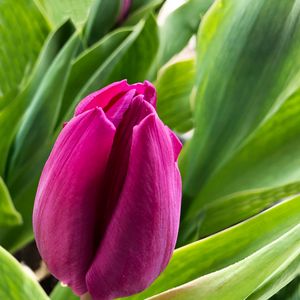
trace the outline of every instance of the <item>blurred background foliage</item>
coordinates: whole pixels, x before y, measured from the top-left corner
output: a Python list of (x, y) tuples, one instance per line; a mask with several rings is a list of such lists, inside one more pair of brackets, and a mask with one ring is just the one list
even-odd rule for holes
[(45, 293), (33, 275), (11, 256), (33, 240), (31, 217), (34, 198), (40, 172), (63, 122), (69, 119), (75, 106), (84, 96), (112, 82), (127, 78), (130, 83), (147, 80), (154, 82), (158, 93), (158, 114), (165, 123), (178, 134), (184, 145), (179, 161), (183, 182), (182, 210), (178, 246), (165, 272), (145, 291), (127, 299), (237, 299), (299, 299), (300, 245), (300, 156), (300, 0), (191, 0), (181, 1), (167, 0), (132, 0), (131, 7), (126, 19), (119, 20), (122, 0), (17, 0), (2, 0), (0, 7), (0, 246), (0, 299), (47, 299), (58, 300), (79, 299), (59, 283), (49, 297)]

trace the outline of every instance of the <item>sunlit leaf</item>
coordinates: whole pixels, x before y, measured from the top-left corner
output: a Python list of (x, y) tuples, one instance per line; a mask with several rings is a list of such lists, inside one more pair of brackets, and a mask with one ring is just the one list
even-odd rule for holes
[(0, 176), (0, 226), (9, 226), (21, 224), (22, 220), (21, 216), (15, 209), (8, 190), (2, 178)]
[(69, 287), (64, 286), (59, 282), (51, 293), (50, 295), (50, 299), (53, 300), (79, 300), (79, 297), (75, 295)]
[(12, 101), (17, 94), (20, 88), (26, 81), (28, 76), (34, 65), (47, 34), (49, 30), (47, 23), (38, 9), (34, 1), (28, 0), (21, 0), (15, 1), (5, 0), (0, 2), (0, 22), (1, 26), (0, 35), (0, 61), (1, 65), (0, 72), (0, 110), (7, 104)]
[[(285, 272), (293, 261), (298, 259), (299, 255), (300, 232), (299, 228), (300, 208), (300, 197), (295, 197), (281, 203), (266, 211), (236, 226), (209, 237), (176, 250), (167, 268), (153, 284), (146, 291), (127, 299), (143, 299), (176, 287), (179, 288), (166, 293), (163, 297), (158, 295), (157, 299), (223, 299), (238, 300), (246, 298), (265, 285), (271, 284), (273, 280), (278, 279), (279, 274), (285, 274), (282, 278), (282, 282), (289, 283)], [(267, 293), (271, 291), (266, 288)]]
[[(186, 46), (192, 35), (196, 34), (201, 20), (203, 16), (211, 5), (214, 0), (188, 0), (183, 4), (173, 11), (163, 20), (159, 30), (160, 34), (160, 41), (159, 60), (158, 64), (160, 66), (167, 62), (171, 57), (182, 50)], [(173, 2), (173, 0), (169, 0), (169, 2)], [(168, 6), (168, 3), (164, 4)]]
[(78, 1), (74, 0), (37, 0), (42, 8), (49, 19), (53, 27), (60, 25), (68, 19), (71, 19), (77, 26), (81, 26), (86, 21), (91, 6), (93, 1), (91, 0), (82, 0)]
[(19, 300), (31, 300), (36, 299), (41, 300), (45, 300), (49, 299), (46, 294), (42, 288), (35, 279), (33, 273), (26, 272), (24, 268), (11, 255), (0, 246), (0, 299)]
[(157, 110), (162, 121), (172, 129), (178, 132), (185, 132), (193, 128), (193, 118), (190, 100), (192, 89), (194, 84), (195, 68), (195, 63), (193, 59), (178, 62), (166, 67), (160, 72), (155, 85), (157, 89), (158, 97)]

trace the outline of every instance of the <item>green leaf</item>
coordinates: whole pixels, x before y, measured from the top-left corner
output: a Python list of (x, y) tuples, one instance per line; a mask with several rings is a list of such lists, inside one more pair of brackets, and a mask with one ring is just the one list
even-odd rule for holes
[(0, 21), (1, 25), (0, 36), (0, 60), (1, 64), (0, 73), (0, 110), (13, 100), (22, 84), (26, 82), (27, 77), (33, 67), (43, 43), (49, 30), (45, 20), (36, 6), (34, 1), (28, 0), (23, 0), (13, 1), (5, 0), (0, 2)]
[(104, 36), (115, 24), (119, 15), (121, 7), (121, 0), (117, 0), (113, 1), (109, 0), (95, 0), (92, 6), (86, 25), (84, 31), (85, 39), (88, 45), (90, 45), (94, 43)]
[(66, 22), (48, 37), (38, 58), (34, 69), (28, 79), (27, 83), (21, 90), (17, 97), (2, 110), (0, 110), (0, 135), (3, 139), (0, 139), (0, 175), (4, 175), (4, 169), (7, 163), (8, 152), (20, 122), (19, 122), (28, 106), (32, 102), (34, 95), (51, 63), (65, 42), (70, 36), (74, 28), (70, 22)]
[(17, 225), (22, 223), (22, 219), (21, 216), (16, 210), (11, 199), (9, 192), (2, 178), (0, 176), (0, 226), (10, 226)]
[[(260, 287), (261, 283), (272, 279), (272, 274), (286, 263), (292, 260), (296, 260), (299, 255), (300, 238), (299, 233), (300, 226), (297, 226), (277, 240), (242, 261), (214, 273), (209, 274), (196, 280), (156, 297), (150, 299), (182, 299), (186, 300), (199, 299), (216, 300), (221, 298), (225, 300), (238, 300), (247, 298), (251, 299), (251, 293)], [(256, 270), (259, 265), (259, 272)], [(299, 265), (299, 258), (297, 262)]]
[(69, 0), (38, 0), (42, 9), (44, 10), (44, 14), (48, 17), (54, 28), (60, 25), (68, 19), (70, 19), (79, 27), (83, 25), (86, 20), (88, 16), (89, 11), (93, 1), (91, 0), (83, 0), (79, 1)]
[(58, 282), (55, 288), (51, 293), (50, 298), (52, 300), (79, 300), (79, 297), (75, 295), (74, 294), (70, 288), (62, 285), (60, 282)]
[(22, 121), (20, 129), (17, 133), (12, 151), (10, 168), (7, 179), (7, 183), (16, 207), (22, 215), (24, 223), (21, 228), (14, 228), (7, 230), (0, 229), (0, 244), (11, 250), (15, 250), (33, 237), (32, 231), (31, 218), (34, 197), (39, 176), (52, 144), (53, 131), (56, 123), (64, 90), (69, 73), (71, 61), (75, 54), (81, 41), (76, 32), (60, 51), (45, 74), (34, 95), (34, 97), (27, 110)]
[[(24, 180), (16, 179), (19, 177), (19, 173), (23, 173), (24, 167), (27, 169), (32, 163), (31, 159), (36, 151), (37, 144), (41, 148), (47, 143), (52, 135), (57, 119), (65, 86), (69, 74), (71, 62), (78, 48), (80, 41), (78, 34), (74, 34), (72, 38), (67, 43), (56, 57), (44, 76), (42, 81), (37, 90), (30, 105), (27, 109), (15, 139), (12, 157), (11, 170), (8, 179), (9, 185), (14, 185), (14, 189), (16, 186), (11, 182), (16, 181), (20, 181), (20, 186), (24, 185)], [(12, 181), (11, 177), (15, 178)], [(26, 177), (28, 174), (26, 170)]]
[(164, 1), (162, 0), (152, 0), (140, 7), (136, 10), (132, 12), (122, 24), (122, 26), (132, 26), (136, 24), (143, 18), (146, 16), (151, 13), (154, 13), (154, 10)]
[[(95, 67), (93, 74), (81, 87), (81, 88), (65, 116), (62, 120), (68, 120), (72, 115), (75, 107), (78, 102), (88, 94), (105, 86), (108, 84), (119, 80), (126, 79), (131, 83), (145, 80), (148, 72), (155, 58), (158, 47), (157, 26), (155, 20), (151, 14), (146, 20), (143, 20), (135, 26), (132, 32), (106, 59), (101, 65)], [(95, 54), (91, 51), (86, 54), (92, 56)]]
[(229, 195), (210, 202), (202, 210), (203, 217), (201, 221), (201, 225), (198, 231), (197, 240), (200, 237), (207, 236), (216, 232), (224, 229), (255, 215), (275, 204), (280, 199), (297, 194), (299, 193), (300, 187), (300, 182), (293, 182), (293, 183), (273, 188), (260, 189), (256, 189), (249, 191), (244, 191)]
[(42, 288), (34, 278), (33, 279), (34, 275), (24, 270), (18, 261), (0, 246), (0, 299), (19, 300), (31, 300), (36, 299), (41, 300), (45, 300), (49, 299), (45, 293)]
[(117, 64), (116, 64), (111, 73), (107, 79), (107, 83), (108, 83), (124, 79), (125, 77), (131, 83), (145, 80), (152, 64), (155, 60), (157, 53), (159, 44), (158, 33), (158, 29), (156, 21), (153, 15), (150, 15), (145, 21), (144, 25), (141, 32), (136, 39), (124, 54)]
[(140, 9), (145, 6), (149, 5), (153, 0), (133, 0), (131, 1), (130, 12), (133, 12)]
[[(300, 40), (300, 9), (294, 0), (290, 0), (273, 5), (270, 1), (264, 0), (216, 1), (204, 18), (200, 26), (197, 55), (197, 85), (198, 89), (196, 99), (195, 125), (196, 129), (187, 154), (189, 158), (186, 175), (184, 179), (184, 193), (189, 198), (196, 197), (203, 187), (211, 178), (228, 160), (232, 158), (245, 141), (268, 115), (275, 112), (281, 104), (293, 93), (297, 90), (300, 84), (300, 56), (299, 52)], [(189, 208), (190, 215), (196, 215), (203, 204), (196, 200)], [(259, 170), (255, 170), (255, 176), (259, 176)]]
[(274, 300), (299, 300), (300, 298), (300, 278), (299, 276), (292, 281), (285, 287), (272, 297), (269, 299)]
[[(160, 41), (159, 60), (158, 65), (160, 66), (166, 63), (173, 56), (179, 52), (185, 47), (192, 36), (197, 33), (198, 28), (202, 17), (206, 12), (213, 2), (215, 0), (189, 0), (168, 15), (166, 19), (162, 21), (160, 28)], [(174, 0), (168, 0), (172, 2)], [(168, 2), (164, 5), (168, 5)]]
[(194, 82), (195, 70), (195, 61), (191, 59), (189, 60), (181, 61), (168, 66), (160, 71), (155, 85), (157, 89), (158, 98), (157, 109), (159, 115), (163, 122), (172, 129), (178, 132), (185, 132), (193, 128), (193, 119), (190, 98)]
[[(282, 276), (282, 285), (288, 283), (290, 279), (285, 272), (294, 261), (298, 260), (300, 252), (299, 248), (300, 238), (299, 222), (300, 216), (300, 197), (294, 197), (283, 202), (260, 214), (238, 225), (214, 235), (176, 250), (167, 268), (149, 288), (141, 293), (127, 299), (144, 299), (176, 287), (177, 289), (171, 290), (163, 296), (152, 299), (222, 299), (238, 300), (246, 298), (266, 285), (272, 286), (272, 281), (278, 279), (281, 272)], [(266, 293), (270, 294), (270, 289), (266, 289)], [(272, 293), (277, 292), (273, 289)]]
[[(300, 189), (299, 177), (300, 175), (299, 167), (300, 159), (300, 121), (298, 117), (300, 113), (300, 91), (297, 91), (288, 98), (277, 110), (277, 111), (264, 121), (261, 125), (251, 136), (240, 149), (202, 188), (196, 201), (199, 203), (206, 203), (203, 208), (205, 215), (204, 223), (201, 227), (202, 234), (206, 235), (236, 223), (249, 217), (271, 205), (279, 198), (299, 193)], [(230, 214), (225, 212), (230, 210)]]

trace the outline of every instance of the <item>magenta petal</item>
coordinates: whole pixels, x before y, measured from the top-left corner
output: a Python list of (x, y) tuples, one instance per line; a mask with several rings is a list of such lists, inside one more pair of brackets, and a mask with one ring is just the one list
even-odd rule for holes
[(131, 4), (131, 0), (122, 0), (121, 3), (121, 10), (118, 18), (118, 22), (120, 22), (124, 20), (126, 16), (129, 11), (130, 6)]
[(60, 280), (68, 285), (78, 294), (84, 294), (87, 290), (85, 280), (85, 276), (93, 258), (97, 244), (95, 237), (96, 232), (97, 208), (101, 199), (101, 191), (100, 184), (103, 180), (105, 169), (112, 145), (115, 132), (114, 126), (106, 117), (102, 109), (93, 109), (73, 118), (63, 129), (56, 142), (42, 173), (35, 202), (33, 218), (33, 225), (38, 248), (51, 273)]
[(156, 277), (161, 273), (166, 266), (172, 254), (176, 241), (179, 223), (181, 195), (181, 180), (174, 154), (173, 143), (169, 132), (155, 114), (151, 114), (144, 119), (133, 131), (132, 143), (126, 180), (116, 208), (99, 247), (95, 258), (86, 276), (87, 287), (94, 300), (112, 299), (133, 294), (141, 291), (151, 284)]
[(155, 108), (156, 108), (157, 97), (156, 90), (152, 83), (146, 80), (144, 83), (139, 83), (133, 84), (132, 83), (131, 88), (136, 89), (137, 93), (143, 95), (144, 95), (144, 100), (148, 102)]
[(172, 141), (174, 153), (174, 158), (176, 162), (177, 160), (179, 155), (182, 148), (182, 144), (179, 139), (175, 134), (176, 133), (172, 132), (166, 125), (166, 127), (170, 135)]
[[(129, 99), (139, 95), (143, 96), (144, 100), (150, 103), (155, 109), (156, 105), (156, 91), (154, 87), (150, 82), (146, 81), (144, 83), (140, 83), (129, 85), (126, 80), (124, 80), (111, 84), (104, 88), (89, 95), (82, 100), (77, 106), (75, 110), (75, 116), (76, 116), (86, 111), (96, 107), (101, 107), (108, 115), (118, 112), (116, 111), (124, 112), (130, 103)], [(120, 113), (117, 117), (117, 123), (119, 120), (122, 116)], [(109, 113), (111, 109), (113, 112)]]
[(92, 108), (99, 107), (103, 108), (107, 105), (108, 105), (111, 100), (112, 99), (118, 95), (118, 94), (127, 92), (129, 90), (128, 85), (126, 80), (121, 80), (123, 81), (116, 82), (109, 85), (104, 88), (89, 95), (82, 100), (77, 106), (75, 110), (75, 116), (76, 116)]

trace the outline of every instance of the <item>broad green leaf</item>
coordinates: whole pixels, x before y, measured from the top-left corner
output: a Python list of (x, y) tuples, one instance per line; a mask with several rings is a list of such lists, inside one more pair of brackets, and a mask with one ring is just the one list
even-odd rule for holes
[[(164, 64), (174, 55), (179, 52), (185, 47), (192, 36), (197, 33), (198, 28), (202, 17), (206, 12), (213, 2), (215, 0), (188, 0), (174, 11), (169, 14), (166, 19), (162, 21), (159, 29), (160, 35), (160, 41), (159, 60), (158, 65), (160, 66)], [(168, 3), (164, 4), (167, 5)]]
[(19, 262), (12, 256), (0, 246), (0, 299), (19, 300), (31, 300), (36, 299), (41, 300), (45, 300), (49, 299), (46, 294), (38, 283), (34, 278), (34, 275), (28, 272), (26, 272)]
[(145, 6), (149, 5), (153, 0), (132, 0), (131, 3), (130, 11), (133, 12), (140, 9)]
[(34, 95), (50, 65), (59, 51), (74, 29), (70, 22), (66, 22), (48, 37), (38, 58), (34, 69), (31, 75), (29, 76), (27, 84), (21, 90), (17, 97), (2, 110), (0, 110), (0, 136), (2, 137), (0, 140), (0, 175), (4, 175), (4, 169), (7, 162), (8, 151), (15, 135), (20, 121), (26, 109), (34, 98)]
[(115, 1), (107, 0), (95, 0), (91, 8), (89, 16), (86, 24), (84, 29), (84, 33), (85, 39), (88, 45), (90, 45), (94, 43), (104, 36), (116, 23), (120, 12), (121, 6), (121, 0), (113, 0)]
[(67, 19), (71, 19), (77, 26), (82, 26), (86, 20), (88, 16), (89, 11), (93, 1), (91, 0), (82, 0), (78, 1), (74, 0), (37, 0), (44, 11), (44, 13), (49, 19), (52, 25), (55, 27), (66, 21)]
[[(263, 0), (224, 0), (216, 1), (203, 19), (198, 33), (197, 66), (197, 88), (195, 122), (196, 129), (187, 154), (189, 162), (184, 180), (184, 193), (189, 198), (196, 197), (203, 187), (218, 170), (228, 161), (251, 134), (262, 122), (267, 116), (276, 111), (281, 104), (294, 92), (299, 88), (300, 82), (300, 8), (298, 1), (290, 0), (274, 4), (273, 1)], [(190, 215), (197, 214), (202, 204), (197, 201), (189, 208)], [(255, 177), (260, 172), (256, 170)]]
[[(273, 279), (271, 275), (287, 263), (297, 259), (297, 263), (299, 266), (300, 242), (300, 224), (285, 234), (281, 237), (252, 255), (237, 263), (221, 270), (202, 277), (175, 289), (166, 292), (150, 299), (180, 299), (189, 300), (200, 299), (215, 300), (219, 299), (230, 300), (251, 299), (252, 293), (261, 286), (261, 282), (265, 282)], [(264, 299), (268, 299), (266, 296)]]
[(43, 43), (49, 30), (45, 20), (36, 6), (34, 1), (28, 0), (21, 0), (15, 1), (5, 0), (0, 2), (0, 22), (1, 26), (0, 35), (0, 60), (1, 64), (0, 73), (0, 110), (8, 103), (12, 101), (17, 94), (20, 87), (26, 80), (28, 75), (33, 67)]
[[(33, 153), (38, 151), (47, 142), (53, 131), (56, 123), (59, 111), (64, 90), (70, 69), (71, 61), (75, 54), (80, 42), (78, 34), (74, 34), (72, 38), (67, 43), (56, 57), (44, 76), (42, 81), (34, 96), (32, 101), (27, 109), (15, 139), (12, 157), (11, 173), (8, 179), (11, 185), (11, 177), (18, 178), (18, 174), (23, 172), (25, 166), (30, 168), (31, 160)], [(22, 180), (19, 185), (24, 185), (24, 181)], [(39, 149), (36, 150), (37, 145), (39, 145)]]
[(11, 199), (9, 192), (2, 178), (0, 176), (0, 226), (11, 226), (15, 225), (20, 224), (22, 223), (22, 219), (21, 216), (16, 210)]
[(294, 259), (288, 259), (284, 262), (282, 264), (274, 273), (250, 295), (247, 299), (252, 300), (260, 300), (269, 299), (281, 289), (291, 282), (295, 278), (300, 275), (300, 257), (299, 255)]
[(91, 47), (82, 52), (74, 61), (71, 68), (70, 74), (64, 94), (62, 105), (60, 112), (60, 116), (58, 119), (58, 127), (64, 121), (63, 118), (72, 103), (82, 88), (94, 73), (105, 61), (124, 40), (132, 33), (132, 29), (120, 29), (107, 35), (97, 43)]
[[(273, 279), (278, 279), (279, 273), (285, 271), (293, 261), (299, 257), (300, 232), (299, 228), (300, 212), (300, 197), (294, 197), (283, 202), (260, 214), (238, 225), (199, 241), (176, 250), (167, 268), (149, 288), (141, 293), (127, 299), (143, 299), (182, 285), (182, 289), (171, 291), (168, 299), (174, 299), (183, 292), (188, 292), (181, 299), (224, 299), (237, 300), (244, 299), (251, 294), (258, 288), (271, 283)], [(186, 283), (188, 289), (183, 289)], [(189, 295), (194, 292), (193, 296)]]
[(163, 122), (172, 129), (178, 132), (185, 132), (193, 128), (193, 119), (190, 98), (194, 82), (195, 70), (195, 61), (191, 59), (189, 60), (181, 61), (168, 66), (160, 71), (155, 85), (157, 89), (158, 98), (157, 109), (159, 115)]
[(59, 282), (58, 282), (54, 290), (51, 292), (50, 297), (51, 300), (79, 300), (79, 297), (75, 295), (69, 287), (64, 286)]
[(222, 197), (214, 201), (210, 202), (203, 208), (202, 212), (203, 216), (198, 233), (197, 239), (200, 237), (207, 236), (216, 232), (222, 230), (257, 214), (273, 205), (280, 199), (297, 194), (299, 193), (300, 187), (300, 181), (273, 188), (259, 189), (248, 191), (239, 192), (228, 196)]
[[(299, 167), (300, 163), (300, 121), (298, 117), (300, 113), (300, 91), (297, 91), (288, 98), (274, 114), (267, 118), (235, 155), (232, 159), (227, 162), (207, 183), (201, 190), (197, 199), (197, 203), (205, 203), (203, 210), (205, 215), (204, 222), (201, 226), (201, 233), (206, 235), (236, 223), (249, 217), (271, 205), (279, 198), (299, 193), (300, 189), (299, 177), (300, 175)], [(230, 210), (230, 214), (225, 212)]]
[(277, 294), (270, 298), (272, 300), (299, 300), (300, 298), (300, 278), (299, 276), (296, 278), (286, 286), (277, 293)]
[(65, 85), (69, 74), (71, 61), (75, 54), (80, 42), (79, 38), (76, 32), (65, 45), (58, 54), (44, 76), (23, 118), (20, 129), (17, 134), (15, 140), (12, 155), (12, 161), (8, 175), (7, 182), (9, 188), (16, 207), (22, 215), (24, 223), (21, 228), (14, 228), (7, 230), (0, 229), (0, 244), (11, 250), (15, 250), (33, 237), (32, 231), (31, 218), (34, 197), (39, 176), (52, 144), (52, 135), (56, 123)]
[(126, 79), (131, 83), (145, 80), (152, 64), (155, 60), (157, 53), (159, 44), (157, 23), (153, 15), (149, 15), (145, 22), (141, 32), (135, 41), (125, 53), (118, 63), (113, 69), (111, 73), (107, 79), (107, 83), (119, 80)]
[(285, 101), (277, 111), (262, 124), (252, 135), (240, 150), (217, 172), (201, 190), (199, 197), (205, 198), (209, 197), (211, 201), (225, 195), (229, 195), (241, 191), (262, 188), (272, 188), (288, 184), (299, 180), (300, 172), (300, 120), (298, 117), (300, 113), (300, 89)]

